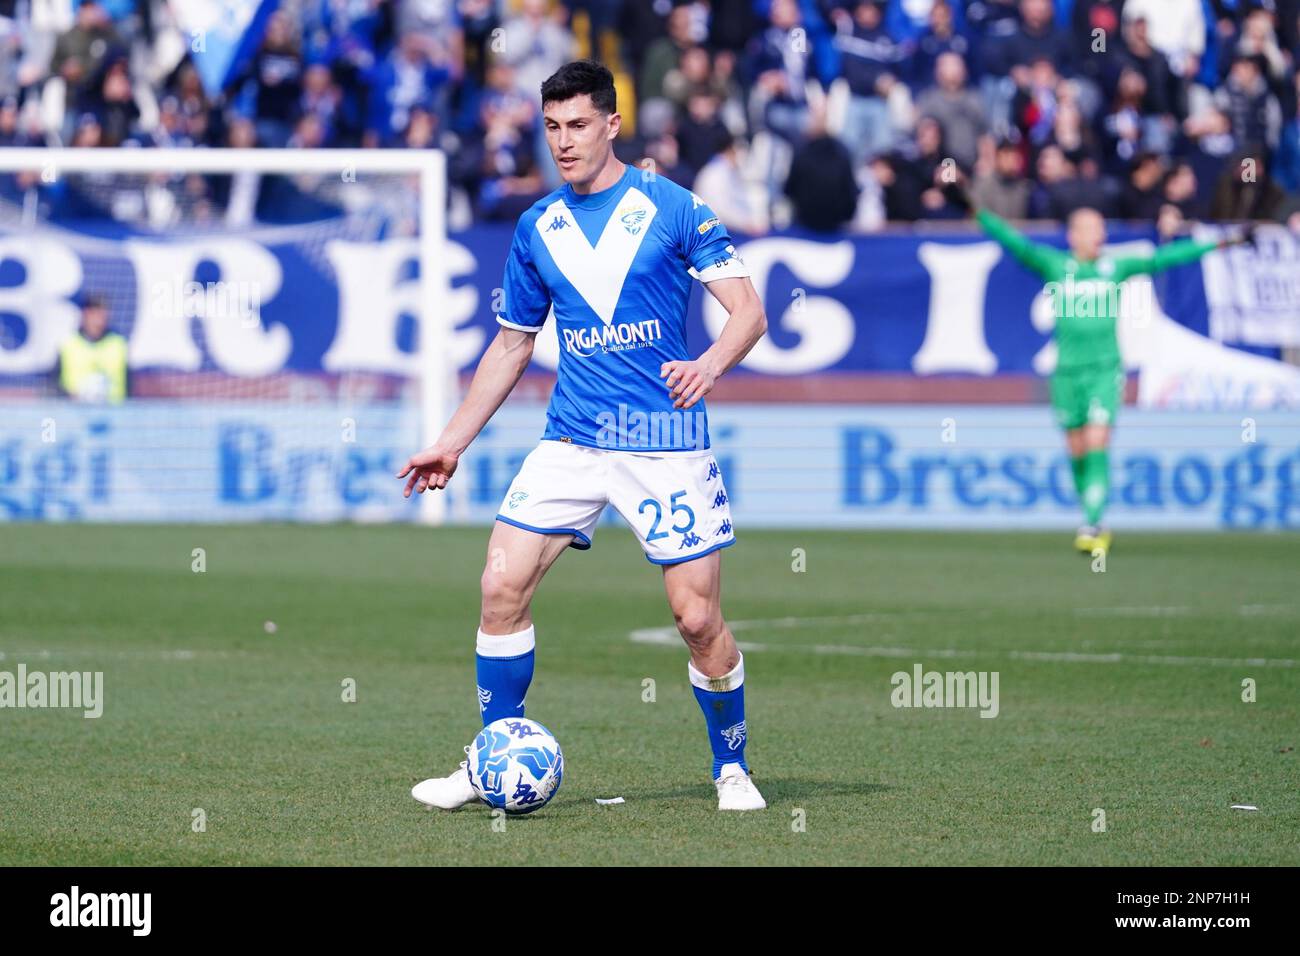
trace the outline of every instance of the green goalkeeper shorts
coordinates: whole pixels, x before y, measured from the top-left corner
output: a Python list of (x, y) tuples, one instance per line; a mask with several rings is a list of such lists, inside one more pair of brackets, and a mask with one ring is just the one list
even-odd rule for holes
[(1125, 378), (1124, 369), (1112, 366), (1100, 366), (1074, 369), (1058, 370), (1052, 376), (1049, 383), (1050, 399), (1059, 426), (1067, 430), (1079, 428), (1087, 424), (1113, 426), (1122, 397)]

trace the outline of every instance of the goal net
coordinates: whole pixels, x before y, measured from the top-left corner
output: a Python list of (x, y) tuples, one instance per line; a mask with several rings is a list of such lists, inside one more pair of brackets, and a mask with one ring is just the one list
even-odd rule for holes
[[(446, 520), (446, 495), (405, 502), (392, 475), (401, 461), (435, 436), (457, 398), (446, 317), (444, 157), (436, 151), (0, 149), (0, 519), (193, 521), (266, 520)], [(112, 342), (125, 352), (125, 398), (121, 400)]]

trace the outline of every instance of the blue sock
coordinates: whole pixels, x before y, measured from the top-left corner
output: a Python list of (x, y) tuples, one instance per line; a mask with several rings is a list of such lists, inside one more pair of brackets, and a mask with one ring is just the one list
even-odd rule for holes
[(692, 663), (688, 663), (688, 672), (695, 696), (704, 714), (713, 757), (713, 777), (717, 780), (724, 764), (738, 763), (747, 774), (749, 769), (743, 756), (747, 737), (744, 708), (743, 656), (732, 671), (717, 678), (709, 678), (697, 669)]
[(490, 635), (478, 630), (476, 653), (477, 692), (480, 712), (484, 726), (503, 718), (524, 716), (526, 695), (532, 679), (534, 668), (535, 631), (531, 625), (525, 630), (511, 635)]

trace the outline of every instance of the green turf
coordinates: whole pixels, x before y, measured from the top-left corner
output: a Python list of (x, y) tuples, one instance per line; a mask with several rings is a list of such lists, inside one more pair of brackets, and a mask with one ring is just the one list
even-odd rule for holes
[[(485, 530), (376, 527), (116, 527), (0, 526), (0, 670), (103, 670), (106, 712), (97, 721), (63, 710), (0, 710), (0, 864), (848, 864), (1300, 864), (1300, 665), (1300, 593), (1300, 539), (1293, 536), (1123, 535), (1101, 574), (1060, 535), (749, 532), (725, 556), (724, 608), (747, 652), (748, 757), (771, 808), (762, 813), (721, 815), (715, 810), (703, 730), (680, 647), (632, 643), (629, 631), (669, 626), (659, 575), (622, 527), (603, 528), (594, 552), (568, 554), (550, 574), (534, 607), (540, 651), (528, 712), (555, 730), (567, 754), (564, 785), (552, 805), (497, 832), (485, 808), (429, 813), (407, 796), (412, 782), (449, 771), (477, 729), (472, 652)], [(892, 708), (890, 676), (919, 662), (931, 669), (998, 671), (1001, 713), (993, 720), (965, 711)], [(1258, 702), (1242, 703), (1241, 681), (1256, 680)], [(206, 549), (206, 573), (191, 571), (193, 548)], [(343, 679), (356, 680), (358, 701), (342, 702)], [(1092, 832), (1094, 807), (1106, 810), (1107, 832)], [(193, 809), (206, 811), (207, 832), (192, 832)], [(806, 550), (806, 572), (791, 571), (794, 548)], [(1120, 660), (1061, 659), (1059, 654), (1122, 655)], [(656, 681), (656, 702), (642, 702), (645, 679)], [(594, 798), (617, 796), (625, 805), (597, 807)]]

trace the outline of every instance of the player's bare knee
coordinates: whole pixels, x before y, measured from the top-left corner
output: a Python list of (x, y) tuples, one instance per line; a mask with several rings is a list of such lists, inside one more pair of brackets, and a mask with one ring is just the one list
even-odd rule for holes
[(481, 608), (482, 626), (491, 633), (511, 633), (510, 628), (528, 617), (528, 594), (526, 589), (502, 573), (489, 569), (484, 572), (481, 582), (482, 603)]
[(723, 622), (720, 612), (707, 601), (690, 602), (674, 610), (675, 621), (679, 632), (684, 640), (693, 650), (706, 651), (720, 638), (723, 630)]

